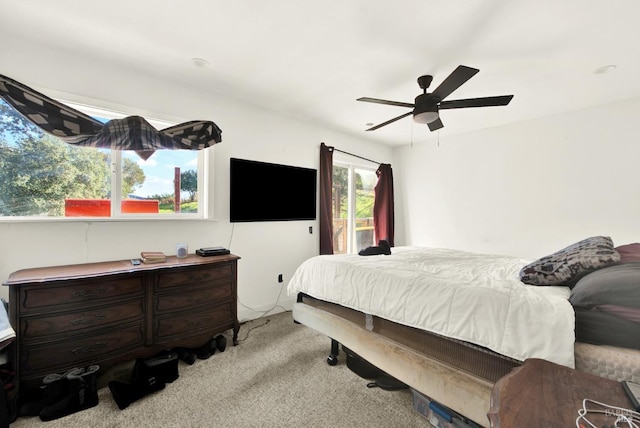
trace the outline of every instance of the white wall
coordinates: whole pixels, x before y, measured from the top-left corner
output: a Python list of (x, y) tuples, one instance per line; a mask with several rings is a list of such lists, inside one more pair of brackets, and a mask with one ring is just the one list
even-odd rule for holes
[(589, 236), (600, 235), (611, 236), (615, 245), (640, 241), (640, 181), (637, 176), (640, 145), (638, 121), (640, 109), (640, 98), (608, 105), (442, 139), (438, 142), (402, 147), (394, 151), (394, 168), (396, 191), (396, 244), (420, 245), (513, 255), (536, 259)]
[[(201, 246), (226, 245), (239, 257), (239, 308), (240, 320), (260, 316), (242, 305), (262, 311), (271, 308), (298, 264), (318, 250), (317, 221), (258, 223), (240, 223), (233, 226), (228, 219), (228, 161), (231, 156), (317, 168), (320, 141), (381, 162), (393, 163), (396, 201), (396, 244), (428, 245), (507, 254), (536, 258), (591, 235), (610, 235), (616, 244), (640, 241), (636, 219), (640, 217), (640, 183), (634, 173), (640, 153), (636, 122), (640, 99), (447, 138), (434, 142), (392, 149), (261, 110), (216, 96), (212, 91), (178, 87), (161, 78), (144, 75), (126, 69), (127, 79), (112, 78), (123, 73), (106, 62), (96, 65), (80, 58), (73, 64), (56, 63), (53, 51), (50, 60), (41, 57), (38, 64), (55, 64), (55, 68), (35, 67), (29, 52), (18, 52), (10, 58), (0, 59), (3, 74), (55, 96), (117, 109), (129, 105), (129, 112), (171, 121), (206, 119), (215, 121), (222, 129), (223, 142), (213, 148), (215, 221), (145, 222), (120, 221), (116, 222), (79, 221), (48, 223), (0, 222), (0, 277), (3, 281), (15, 270), (36, 266), (78, 263), (136, 257), (141, 250), (159, 249), (173, 255), (176, 242), (187, 242), (192, 250)], [(292, 301), (283, 292), (279, 303), (288, 308)], [(0, 297), (8, 297), (7, 287), (1, 287)], [(276, 280), (281, 272), (285, 279), (281, 285)], [(97, 73), (85, 74), (84, 69), (101, 70)], [(314, 226), (314, 235), (308, 235), (308, 226)]]
[[(214, 221), (128, 221), (0, 222), (0, 277), (4, 282), (13, 271), (31, 267), (136, 258), (142, 250), (158, 250), (175, 255), (175, 243), (187, 242), (191, 252), (200, 247), (223, 245), (241, 257), (238, 271), (239, 317), (241, 321), (258, 317), (261, 311), (273, 308), (282, 289), (279, 305), (289, 309), (294, 299), (286, 295), (286, 284), (301, 261), (318, 253), (317, 221), (304, 221), (230, 224), (229, 219), (229, 157), (235, 157), (307, 167), (318, 168), (319, 147), (321, 142), (383, 162), (390, 162), (392, 152), (390, 148), (339, 134), (318, 126), (256, 109), (229, 99), (220, 98), (211, 92), (176, 86), (164, 81), (130, 71), (126, 80), (116, 80), (108, 77), (119, 74), (106, 62), (100, 68), (102, 75), (91, 78), (76, 71), (83, 69), (82, 58), (75, 64), (61, 64), (51, 73), (28, 66), (28, 58), (17, 57), (5, 64), (3, 73), (50, 96), (61, 96), (70, 101), (81, 102), (118, 109), (129, 105), (129, 112), (164, 120), (183, 121), (195, 119), (213, 120), (222, 130), (223, 142), (210, 149), (214, 154), (210, 172), (214, 175)], [(0, 297), (8, 298), (8, 287), (2, 287)], [(278, 274), (283, 274), (284, 283), (277, 283)], [(313, 234), (308, 233), (309, 226), (313, 226)]]

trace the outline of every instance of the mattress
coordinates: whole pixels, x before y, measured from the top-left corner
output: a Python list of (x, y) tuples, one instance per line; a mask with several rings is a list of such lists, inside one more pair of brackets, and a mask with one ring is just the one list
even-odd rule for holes
[(391, 255), (361, 256), (352, 254), (315, 256), (305, 261), (297, 269), (288, 285), (289, 296), (302, 292), (318, 299), (333, 303), (400, 324), (479, 346), (518, 361), (523, 361), (527, 358), (541, 358), (574, 368), (574, 310), (568, 301), (569, 287), (555, 286), (538, 287), (524, 284), (519, 280), (518, 271), (530, 261), (508, 256), (481, 254), (448, 249), (417, 247), (393, 247)]
[(575, 344), (575, 369), (617, 381), (629, 380), (640, 384), (640, 350), (616, 347), (604, 345), (597, 345), (579, 342)]

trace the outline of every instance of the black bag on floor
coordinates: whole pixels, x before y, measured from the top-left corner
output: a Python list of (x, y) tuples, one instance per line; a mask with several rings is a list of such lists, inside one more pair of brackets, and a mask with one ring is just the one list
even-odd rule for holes
[(128, 383), (116, 381), (110, 381), (108, 386), (113, 397), (120, 410), (124, 410), (132, 403), (154, 392), (164, 389), (166, 384), (174, 381), (179, 377), (178, 366), (178, 356), (176, 352), (164, 353), (149, 359), (136, 359), (132, 381)]
[(398, 390), (410, 388), (409, 386), (400, 381), (367, 361), (363, 358), (343, 345), (342, 347), (347, 357), (347, 367), (353, 372), (364, 379), (371, 380), (367, 385), (368, 388), (378, 387), (385, 390)]

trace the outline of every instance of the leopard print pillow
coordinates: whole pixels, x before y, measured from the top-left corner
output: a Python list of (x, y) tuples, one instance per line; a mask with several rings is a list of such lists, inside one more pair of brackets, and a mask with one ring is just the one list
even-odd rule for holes
[(585, 239), (547, 256), (541, 258), (523, 267), (519, 274), (520, 280), (524, 283), (532, 285), (567, 285), (571, 287), (581, 278), (588, 273), (620, 261), (620, 254), (615, 250), (611, 237), (596, 236)]

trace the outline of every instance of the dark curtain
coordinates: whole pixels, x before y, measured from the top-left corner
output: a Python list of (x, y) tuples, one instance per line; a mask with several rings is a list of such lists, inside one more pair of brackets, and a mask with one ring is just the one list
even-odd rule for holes
[(333, 254), (333, 226), (332, 203), (332, 169), (333, 147), (329, 147), (321, 142), (320, 151), (320, 166), (319, 170), (320, 194), (320, 254)]
[(374, 222), (374, 231), (376, 242), (380, 240), (387, 240), (390, 246), (394, 246), (394, 203), (393, 180), (393, 174), (391, 164), (381, 164), (376, 172), (378, 179), (377, 183), (374, 189), (375, 194), (373, 220)]

